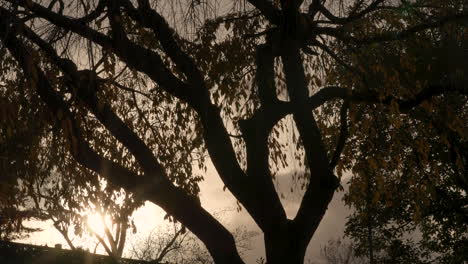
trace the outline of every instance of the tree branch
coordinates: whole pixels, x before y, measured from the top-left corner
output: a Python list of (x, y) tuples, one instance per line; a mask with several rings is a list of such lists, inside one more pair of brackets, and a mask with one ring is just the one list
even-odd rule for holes
[(258, 9), (271, 23), (277, 25), (280, 23), (281, 17), (281, 13), (278, 9), (273, 6), (272, 2), (265, 0), (248, 0), (248, 2)]
[[(254, 198), (247, 198), (248, 194), (240, 186), (244, 186), (245, 176), (237, 161), (236, 157), (227, 132), (219, 113), (219, 109), (211, 103), (207, 97), (201, 97), (197, 91), (179, 80), (164, 66), (160, 57), (155, 53), (124, 39), (112, 39), (70, 19), (52, 12), (35, 3), (31, 3), (28, 8), (47, 20), (55, 24), (66, 28), (107, 48), (112, 50), (130, 66), (140, 71), (145, 73), (151, 78), (160, 84), (167, 92), (188, 103), (197, 110), (204, 126), (204, 138), (211, 156), (213, 157), (213, 162), (223, 180), (228, 187), (235, 195), (239, 195), (241, 202), (245, 203)], [(20, 0), (20, 5), (26, 5), (25, 0)]]
[(257, 47), (256, 62), (257, 70), (255, 80), (262, 106), (254, 112), (253, 116), (246, 120), (241, 120), (239, 123), (246, 146), (247, 164), (247, 174), (250, 180), (250, 184), (257, 190), (256, 198), (257, 208), (252, 214), (259, 227), (266, 233), (271, 232), (277, 227), (279, 222), (286, 220), (286, 214), (274, 186), (269, 166), (269, 157), (268, 138), (275, 122), (271, 122), (270, 116), (270, 111), (278, 100), (276, 94), (276, 89), (274, 81), (274, 57), (271, 44), (264, 44)]
[[(131, 42), (122, 35), (123, 39), (119, 39), (111, 38), (90, 28), (85, 25), (67, 17), (59, 14), (54, 13), (38, 4), (32, 2), (28, 5), (26, 0), (18, 0), (19, 4), (24, 7), (28, 7), (33, 12), (40, 17), (45, 19), (57, 26), (62, 27), (98, 44), (104, 48), (112, 50), (121, 59), (131, 67), (139, 71), (146, 73), (150, 78), (156, 82), (166, 91), (197, 109), (200, 103), (196, 101), (198, 94), (192, 89), (176, 77), (164, 64), (160, 56), (153, 51), (144, 48), (136, 44)], [(12, 3), (13, 0), (6, 0)]]
[(77, 162), (89, 169), (103, 176), (111, 183), (146, 199), (154, 202), (185, 225), (204, 242), (213, 258), (220, 263), (243, 263), (236, 249), (233, 237), (221, 224), (202, 208), (198, 200), (190, 196), (185, 192), (171, 184), (154, 183), (154, 179), (150, 177), (152, 175), (139, 176), (127, 169), (97, 154), (82, 137), (71, 112), (58, 94), (53, 90), (44, 74), (36, 65), (33, 57), (23, 44), (12, 34), (6, 34), (12, 31), (5, 16), (0, 16), (0, 38), (13, 56), (19, 63), (33, 89), (37, 90), (40, 97), (47, 105), (52, 115), (63, 127), (63, 134), (68, 141), (70, 152)]
[(91, 232), (98, 240), (100, 244), (102, 244), (106, 252), (110, 257), (114, 257), (114, 253), (113, 252), (108, 246), (103, 238), (98, 234), (88, 225), (88, 227)]
[(341, 108), (340, 113), (340, 122), (341, 122), (339, 139), (338, 140), (337, 145), (334, 152), (329, 165), (332, 170), (334, 169), (338, 162), (345, 145), (347, 137), (348, 137), (348, 125), (347, 114), (349, 107), (349, 101), (344, 101)]
[(357, 14), (353, 14), (354, 12), (351, 13), (350, 16), (344, 18), (335, 16), (327, 9), (322, 5), (318, 5), (318, 10), (327, 18), (332, 22), (343, 25), (359, 19), (372, 12), (378, 9), (379, 4), (383, 3), (386, 0), (377, 0), (373, 2), (369, 5), (369, 6)]
[(182, 50), (177, 42), (178, 37), (175, 33), (169, 26), (163, 17), (154, 10), (149, 8), (148, 2), (143, 0), (139, 2), (138, 10), (134, 8), (129, 1), (126, 1), (124, 10), (135, 20), (140, 23), (145, 27), (151, 28), (159, 40), (164, 50), (176, 64), (179, 70), (184, 73), (190, 84), (191, 94), (197, 103), (195, 108), (200, 116), (204, 129), (204, 138), (213, 163), (218, 171), (221, 178), (231, 192), (233, 192), (246, 207), (248, 211), (252, 213), (261, 211), (262, 206), (256, 205), (257, 201), (253, 197), (253, 192), (245, 190), (246, 182), (245, 175), (239, 165), (227, 131), (219, 114), (219, 110), (216, 106), (212, 105), (203, 77), (191, 58)]
[[(429, 85), (411, 98), (409, 99), (402, 99), (397, 97), (391, 96), (382, 97), (375, 93), (365, 92), (356, 92), (345, 88), (334, 86), (329, 86), (322, 89), (308, 99), (308, 103), (309, 107), (315, 108), (330, 100), (338, 99), (349, 100), (358, 103), (365, 103), (382, 104), (389, 105), (392, 101), (398, 104), (401, 111), (406, 112), (419, 105), (423, 102), (430, 99), (435, 96), (441, 95), (445, 93), (458, 93), (464, 95), (468, 95), (468, 87), (462, 83), (447, 83), (445, 84), (437, 84)], [(291, 111), (289, 106), (288, 112)]]
[(141, 2), (148, 2), (146, 1), (139, 1), (140, 3), (138, 9), (134, 8), (130, 1), (125, 0), (124, 5), (124, 9), (129, 16), (135, 21), (139, 23), (144, 27), (152, 29), (156, 37), (159, 41), (166, 54), (175, 62), (176, 66), (185, 76), (191, 85), (193, 89), (197, 89), (199, 93), (202, 93), (204, 97), (209, 97), (205, 85), (203, 76), (195, 64), (192, 58), (183, 51), (178, 43), (180, 38), (174, 30), (170, 27), (165, 19), (157, 12), (153, 9), (149, 7), (149, 3), (144, 4)]
[(70, 60), (60, 58), (52, 47), (24, 25), (20, 24), (24, 31), (26, 36), (39, 46), (56, 65), (59, 66), (70, 80), (69, 85), (72, 85), (78, 96), (98, 119), (104, 125), (135, 157), (146, 173), (157, 177), (161, 179), (167, 178), (162, 167), (154, 156), (152, 152), (138, 135), (132, 130), (115, 114), (107, 103), (100, 102), (95, 92), (99, 90), (102, 83), (96, 73), (90, 70), (77, 71), (77, 66)]
[(56, 230), (59, 231), (59, 232), (66, 241), (71, 250), (75, 250), (75, 247), (73, 243), (68, 235), (68, 234), (67, 230), (60, 227), (60, 223), (56, 220), (51, 217), (50, 219), (51, 219)]
[(429, 29), (440, 27), (448, 23), (454, 22), (462, 20), (468, 21), (468, 12), (463, 12), (461, 13), (444, 17), (435, 21), (419, 24), (408, 28), (402, 31), (396, 32), (391, 32), (385, 33), (371, 37), (365, 38), (355, 38), (352, 40), (359, 44), (369, 44), (381, 42), (400, 40), (403, 40), (412, 36), (416, 33)]
[(297, 243), (302, 246), (307, 245), (318, 226), (324, 214), (336, 188), (338, 187), (338, 182), (329, 167), (329, 162), (320, 131), (317, 125), (311, 109), (307, 107), (307, 99), (308, 93), (302, 61), (299, 50), (299, 43), (293, 40), (287, 40), (288, 50), (281, 55), (283, 64), (283, 68), (286, 78), (286, 83), (292, 106), (294, 120), (304, 147), (306, 156), (306, 162), (310, 170), (311, 175), (308, 185), (297, 214), (293, 222), (293, 232), (297, 232)]
[(165, 256), (172, 250), (171, 248), (174, 244), (179, 236), (185, 232), (183, 228), (181, 228), (176, 232), (172, 238), (164, 247), (159, 253), (159, 254), (155, 260), (153, 261), (156, 263), (161, 263)]
[(77, 18), (76, 20), (77, 22), (86, 24), (97, 18), (104, 13), (105, 3), (107, 1), (101, 0), (99, 0), (98, 4), (94, 10), (88, 14), (80, 18)]

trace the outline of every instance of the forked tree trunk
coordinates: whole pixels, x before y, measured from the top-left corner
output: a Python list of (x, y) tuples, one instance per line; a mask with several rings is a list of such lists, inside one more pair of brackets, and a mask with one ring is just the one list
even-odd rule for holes
[[(267, 264), (282, 264), (286, 263), (291, 264), (303, 264), (307, 247), (307, 245), (299, 245), (294, 238), (294, 234), (283, 233), (280, 235), (276, 235), (274, 239), (269, 237), (265, 236), (265, 243), (266, 254)], [(267, 239), (270, 241), (266, 241)]]

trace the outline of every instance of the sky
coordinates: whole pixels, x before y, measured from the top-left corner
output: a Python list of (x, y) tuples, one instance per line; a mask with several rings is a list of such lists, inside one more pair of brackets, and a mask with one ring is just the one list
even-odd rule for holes
[[(264, 250), (263, 237), (260, 230), (245, 209), (238, 211), (235, 197), (227, 190), (223, 190), (224, 185), (218, 176), (212, 164), (208, 164), (208, 169), (205, 174), (205, 179), (200, 185), (200, 197), (202, 205), (206, 210), (213, 214), (217, 215), (218, 219), (232, 232), (237, 228), (242, 228), (248, 231), (255, 231), (259, 234), (251, 239), (251, 250), (245, 252), (243, 257), (246, 263), (256, 263), (256, 260), (265, 255)], [(342, 238), (346, 219), (350, 212), (349, 208), (345, 206), (342, 200), (343, 192), (336, 192), (318, 229), (314, 235), (309, 245), (306, 255), (306, 259), (320, 261), (320, 248), (332, 239)], [(133, 215), (137, 229), (136, 234), (129, 234), (124, 255), (124, 257), (129, 257), (129, 250), (132, 244), (136, 244), (138, 240), (143, 238), (152, 231), (166, 227), (168, 223), (164, 220), (165, 212), (152, 203), (146, 202), (144, 206), (138, 209)], [(284, 173), (277, 176), (278, 189), (285, 194), (285, 199), (281, 200), (289, 218), (293, 218), (297, 212), (302, 194), (300, 191), (289, 192), (291, 180), (290, 174)], [(40, 226), (45, 231), (34, 233), (29, 238), (19, 241), (25, 243), (53, 246), (56, 244), (62, 244), (64, 248), (68, 248), (67, 244), (58, 231), (56, 231), (50, 223), (31, 223), (36, 226)], [(76, 244), (81, 244), (93, 251), (94, 247), (94, 240), (83, 238), (75, 238)], [(102, 248), (98, 248), (97, 253), (104, 253)], [(347, 182), (346, 175), (342, 180), (344, 185)]]

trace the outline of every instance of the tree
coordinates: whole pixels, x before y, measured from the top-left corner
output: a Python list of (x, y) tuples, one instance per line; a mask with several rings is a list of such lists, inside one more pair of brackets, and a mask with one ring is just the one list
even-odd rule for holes
[[(16, 117), (20, 110), (21, 104), (16, 105), (4, 98), (2, 93), (0, 101), (0, 122), (1, 126), (0, 141), (0, 174), (1, 178), (0, 185), (0, 240), (12, 240), (27, 237), (30, 233), (41, 230), (24, 225), (25, 220), (41, 218), (39, 214), (26, 206), (27, 202), (27, 195), (21, 187), (16, 185), (17, 180), (17, 176), (25, 172), (22, 168), (27, 167), (9, 159), (9, 155), (16, 152), (16, 156), (18, 160), (22, 160), (27, 159), (25, 148), (34, 144), (31, 140), (30, 133), (35, 131), (33, 125), (27, 126), (35, 117), (33, 114), (26, 116), (26, 120), (20, 117)], [(0, 54), (4, 55), (4, 49)], [(15, 133), (12, 132), (15, 128)], [(20, 116), (25, 117), (25, 115)]]
[[(173, 223), (172, 226), (168, 226), (164, 229), (154, 230), (133, 244), (130, 252), (131, 258), (157, 263), (200, 264), (205, 264), (214, 263), (209, 253), (206, 249), (194, 235), (186, 230), (179, 223)], [(243, 226), (234, 230), (233, 232), (239, 252), (242, 256), (247, 251), (251, 250), (252, 238), (258, 234), (252, 231), (247, 231)]]
[[(202, 207), (198, 198), (198, 183), (203, 176), (194, 174), (193, 165), (204, 168), (207, 154), (228, 190), (237, 198), (263, 232), (267, 263), (303, 263), (306, 249), (339, 185), (339, 177), (344, 170), (362, 171), (379, 169), (373, 156), (380, 136), (386, 132), (381, 124), (397, 125), (396, 120), (405, 117), (411, 126), (430, 123), (428, 119), (418, 119), (417, 114), (429, 103), (451, 109), (455, 130), (463, 126), (467, 107), (460, 108), (467, 95), (465, 71), (445, 72), (443, 80), (419, 79), (426, 76), (414, 75), (406, 82), (384, 78), (387, 82), (381, 83), (383, 73), (375, 74), (384, 62), (374, 45), (386, 49), (405, 44), (407, 40), (467, 21), (463, 1), (436, 1), (418, 2), (381, 0), (355, 1), (249, 0), (247, 4), (234, 1), (232, 11), (218, 10), (215, 3), (192, 1), (171, 7), (144, 0), (69, 1), (53, 0), (45, 3), (28, 0), (2, 0), (0, 11), (0, 39), (4, 47), (1, 70), (2, 98), (15, 105), (22, 103), (20, 123), (37, 115), (36, 120), (25, 125), (41, 132), (33, 134), (26, 153), (33, 153), (56, 146), (55, 155), (35, 155), (35, 160), (76, 173), (75, 180), (86, 180), (82, 175), (102, 176), (116, 191), (122, 188), (139, 199), (155, 203), (193, 232), (205, 245), (216, 263), (242, 263), (232, 234)], [(276, 171), (289, 167), (293, 159), (305, 173), (298, 174), (305, 192), (297, 214), (292, 220), (287, 217), (273, 182)], [(429, 136), (421, 126), (414, 140), (392, 152), (393, 156), (379, 156), (378, 161), (394, 160), (417, 148), (417, 143)], [(466, 168), (466, 157), (457, 145), (443, 144), (443, 136), (429, 142), (443, 149), (439, 153), (453, 152), (457, 167)], [(14, 163), (24, 169), (29, 166), (28, 160), (9, 152), (7, 165)], [(20, 131), (13, 123), (2, 127), (2, 140)], [(453, 162), (426, 159), (427, 164), (454, 167)], [(401, 167), (382, 167), (385, 172), (401, 172)], [(406, 12), (416, 13), (409, 19), (398, 19)], [(284, 133), (291, 133), (292, 142), (284, 143)], [(456, 140), (464, 139), (463, 134), (455, 134)], [(453, 97), (458, 98), (454, 105), (448, 103)], [(349, 53), (344, 54), (338, 52), (342, 48)], [(403, 53), (403, 62), (409, 58)], [(467, 182), (461, 173), (460, 180)]]
[[(7, 159), (2, 171), (8, 176), (2, 183), (2, 219), (1, 224), (7, 236), (2, 238), (16, 239), (21, 237), (21, 233), (29, 233), (38, 229), (23, 226), (23, 221), (33, 219), (44, 221), (51, 221), (56, 230), (61, 234), (71, 249), (75, 249), (77, 245), (73, 241), (73, 236), (81, 236), (85, 233), (91, 234), (98, 242), (96, 246), (102, 245), (110, 256), (122, 257), (123, 251), (126, 239), (126, 234), (129, 229), (135, 229), (131, 216), (134, 210), (140, 206), (141, 202), (135, 201), (131, 194), (109, 187), (102, 178), (97, 178), (92, 175), (75, 170), (70, 170), (70, 164), (62, 163), (63, 159), (54, 150), (59, 146), (53, 141), (50, 149), (41, 149), (35, 139), (34, 134), (42, 133), (43, 127), (32, 121), (39, 113), (32, 114), (24, 120), (20, 119), (15, 122), (11, 121), (14, 116), (24, 116), (20, 111), (28, 111), (23, 102), (15, 106), (6, 102), (5, 120), (7, 131), (2, 150), (2, 156), (6, 157), (12, 153), (16, 156), (9, 165)], [(88, 216), (107, 216), (109, 221), (101, 224), (105, 230), (103, 234), (89, 226)], [(48, 160), (41, 159), (41, 156), (49, 156), (50, 160), (58, 160), (60, 166), (56, 166)], [(22, 165), (14, 160), (25, 160)], [(16, 179), (22, 179), (19, 183), (15, 184)], [(15, 133), (9, 132), (12, 128), (16, 130)]]
[(360, 258), (356, 256), (352, 244), (344, 242), (340, 239), (330, 240), (321, 250), (321, 255), (327, 264), (338, 264), (369, 263), (364, 261), (364, 258)]
[[(355, 153), (364, 153), (353, 166), (353, 177), (345, 201), (356, 209), (347, 223), (346, 233), (356, 241), (357, 254), (367, 256), (373, 251), (377, 263), (460, 263), (467, 258), (468, 231), (467, 163), (468, 159), (467, 97), (459, 94), (445, 94), (422, 103), (420, 108), (407, 108), (398, 103), (389, 109), (375, 109), (370, 116), (360, 114), (368, 111), (356, 107), (355, 112), (364, 133), (353, 134), (366, 140), (358, 140), (351, 150)], [(366, 59), (366, 65), (342, 53), (341, 58), (359, 67), (369, 82), (383, 82), (381, 90), (394, 94), (411, 93), (410, 87), (416, 87), (430, 83), (457, 85), (466, 90), (466, 65), (468, 41), (466, 37), (466, 23), (458, 23), (423, 32), (402, 42), (357, 49), (358, 58)], [(393, 20), (394, 27), (402, 27), (405, 21), (419, 20), (420, 13), (409, 4), (402, 11), (387, 17), (389, 21)], [(462, 2), (439, 3), (449, 8), (443, 12), (455, 12), (467, 7)], [(344, 53), (347, 48), (341, 48)]]
[[(174, 223), (172, 227), (165, 230), (152, 231), (146, 236), (142, 238), (136, 243), (132, 245), (131, 252), (131, 257), (134, 259), (149, 261), (154, 261), (154, 263), (158, 263), (167, 262), (168, 258), (174, 257), (174, 259), (179, 256), (183, 259), (179, 259), (173, 263), (185, 263), (185, 258), (191, 258), (191, 255), (186, 254), (187, 249), (183, 249), (184, 244), (188, 239), (188, 232), (181, 226)], [(203, 260), (208, 264), (210, 260), (209, 254), (205, 254)], [(198, 247), (199, 252), (206, 253)], [(171, 256), (175, 253), (175, 257)]]
[(73, 240), (73, 236), (82, 236), (87, 234), (96, 240), (95, 251), (100, 244), (109, 256), (121, 258), (123, 254), (127, 236), (127, 232), (131, 230), (136, 231), (136, 227), (132, 218), (132, 214), (141, 204), (133, 199), (131, 194), (122, 191), (117, 191), (107, 187), (106, 182), (101, 179), (91, 179), (84, 184), (69, 184), (74, 181), (54, 172), (44, 177), (32, 177), (24, 180), (22, 185), (28, 195), (26, 197), (32, 204), (32, 210), (41, 216), (40, 220), (45, 221), (50, 220), (55, 228), (63, 237), (71, 249), (77, 249), (77, 244)]
[(18, 201), (13, 202), (1, 200), (2, 206), (0, 209), (0, 240), (7, 241), (28, 237), (27, 236), (31, 233), (38, 231), (41, 231), (41, 229), (27, 226), (23, 225), (25, 220), (29, 220), (35, 217), (34, 212), (27, 210), (19, 210), (14, 206), (8, 206), (8, 204), (14, 204)]

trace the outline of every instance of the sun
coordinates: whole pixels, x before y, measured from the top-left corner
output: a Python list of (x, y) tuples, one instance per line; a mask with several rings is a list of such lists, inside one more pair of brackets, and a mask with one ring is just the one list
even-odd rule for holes
[(103, 235), (106, 227), (110, 229), (111, 227), (111, 221), (109, 216), (105, 215), (104, 216), (99, 213), (95, 212), (94, 212), (87, 215), (87, 224), (90, 229), (94, 232), (99, 235)]

